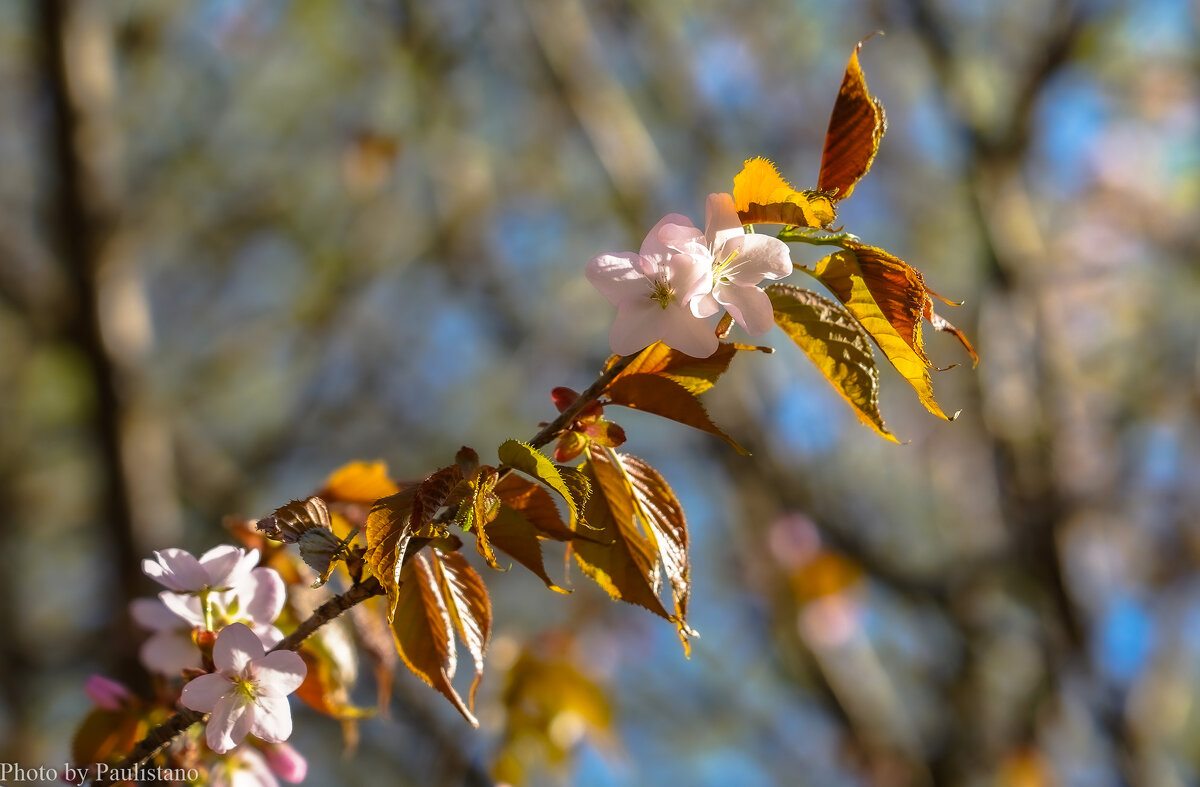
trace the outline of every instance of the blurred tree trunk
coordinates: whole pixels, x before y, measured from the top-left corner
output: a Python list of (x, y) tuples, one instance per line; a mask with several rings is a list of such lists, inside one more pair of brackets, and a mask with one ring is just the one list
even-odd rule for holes
[(48, 205), (51, 246), (69, 280), (71, 306), (63, 334), (83, 355), (95, 398), (90, 427), (96, 436), (101, 487), (95, 510), (111, 548), (117, 611), (107, 655), (116, 674), (127, 681), (137, 679), (135, 638), (127, 603), (142, 591), (140, 560), (150, 545), (173, 535), (178, 517), (172, 487), (172, 453), (164, 422), (153, 409), (141, 369), (152, 344), (149, 308), (137, 268), (132, 236), (122, 228), (123, 155), (121, 130), (114, 112), (116, 81), (112, 33), (104, 4), (63, 0), (34, 0), (44, 71), (44, 88), (52, 110), (46, 150), (51, 187)]

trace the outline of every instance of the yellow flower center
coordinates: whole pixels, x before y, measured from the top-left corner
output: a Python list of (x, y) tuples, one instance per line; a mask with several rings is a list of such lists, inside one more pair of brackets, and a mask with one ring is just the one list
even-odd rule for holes
[(721, 281), (723, 273), (731, 264), (734, 259), (739, 253), (741, 249), (734, 249), (729, 255), (719, 262), (714, 262), (713, 271), (713, 275), (714, 281)]
[(257, 695), (257, 685), (251, 680), (239, 677), (233, 677), (234, 691), (240, 694), (248, 701), (253, 701)]
[(649, 297), (658, 303), (663, 310), (667, 309), (670, 303), (675, 300), (675, 291), (664, 278), (660, 278), (654, 281)]

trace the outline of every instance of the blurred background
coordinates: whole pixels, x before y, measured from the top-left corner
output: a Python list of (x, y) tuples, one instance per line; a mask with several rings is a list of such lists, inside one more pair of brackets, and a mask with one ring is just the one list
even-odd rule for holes
[[(258, 516), (316, 489), (331, 470), (350, 459), (386, 459), (395, 478), (420, 478), (468, 444), (482, 453), (552, 417), (551, 387), (588, 385), (606, 356), (611, 307), (581, 276), (591, 255), (637, 248), (647, 228), (668, 211), (702, 220), (705, 195), (729, 189), (745, 158), (767, 155), (798, 188), (815, 186), (825, 127), (851, 47), (875, 29), (861, 62), (891, 121), (873, 170), (839, 211), (846, 229), (916, 265), (935, 290), (966, 305), (941, 311), (971, 336), (983, 359), (976, 370), (950, 336), (931, 335), (936, 389), (954, 424), (928, 416), (899, 375), (883, 369), (882, 412), (903, 445), (886, 444), (865, 427), (780, 332), (761, 338), (779, 352), (740, 358), (706, 401), (713, 418), (755, 455), (741, 458), (715, 438), (627, 412), (610, 412), (633, 436), (626, 449), (651, 461), (674, 486), (691, 518), (694, 648), (685, 661), (672, 626), (578, 581), (572, 596), (550, 595), (532, 574), (487, 572), (497, 620), (476, 733), (412, 675), (399, 675), (390, 718), (365, 722), (356, 754), (343, 756), (340, 724), (300, 710), (294, 743), (310, 756), (310, 784), (488, 784), (490, 773), (535, 785), (1187, 785), (1200, 781), (1200, 228), (1200, 6), (1193, 0), (785, 0), (758, 2), (299, 0), (0, 1), (0, 761), (59, 766), (88, 704), (80, 685), (94, 671), (125, 679), (140, 636), (124, 615), (130, 598), (153, 591), (137, 567), (150, 550), (176, 544), (197, 551), (228, 541), (223, 514)], [(560, 552), (547, 551), (551, 576), (564, 577)], [(796, 247), (796, 262), (815, 262), (819, 250)]]

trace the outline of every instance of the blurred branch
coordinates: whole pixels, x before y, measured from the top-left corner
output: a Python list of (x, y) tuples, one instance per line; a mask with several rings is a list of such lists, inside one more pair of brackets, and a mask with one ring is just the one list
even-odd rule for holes
[(139, 368), (150, 342), (149, 310), (135, 266), (130, 239), (120, 233), (121, 187), (121, 132), (113, 112), (116, 79), (110, 33), (102, 4), (60, 0), (34, 1), (47, 91), (53, 108), (48, 150), (54, 181), (55, 244), (66, 273), (73, 305), (67, 335), (84, 355), (95, 396), (94, 427), (99, 448), (104, 500), (101, 518), (114, 554), (113, 564), (121, 619), (112, 640), (123, 679), (137, 679), (133, 631), (125, 610), (140, 588), (139, 559), (154, 528), (169, 525), (174, 513), (170, 490), (170, 453), (165, 432), (146, 399)]

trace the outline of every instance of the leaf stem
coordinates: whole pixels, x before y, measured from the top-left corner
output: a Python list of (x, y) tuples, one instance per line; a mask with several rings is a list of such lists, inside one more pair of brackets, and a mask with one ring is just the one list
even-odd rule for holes
[(596, 381), (591, 385), (555, 419), (540, 431), (529, 441), (529, 445), (535, 448), (539, 448), (549, 443), (574, 420), (585, 407), (600, 397), (611, 383), (639, 354), (620, 357), (609, 365)]

